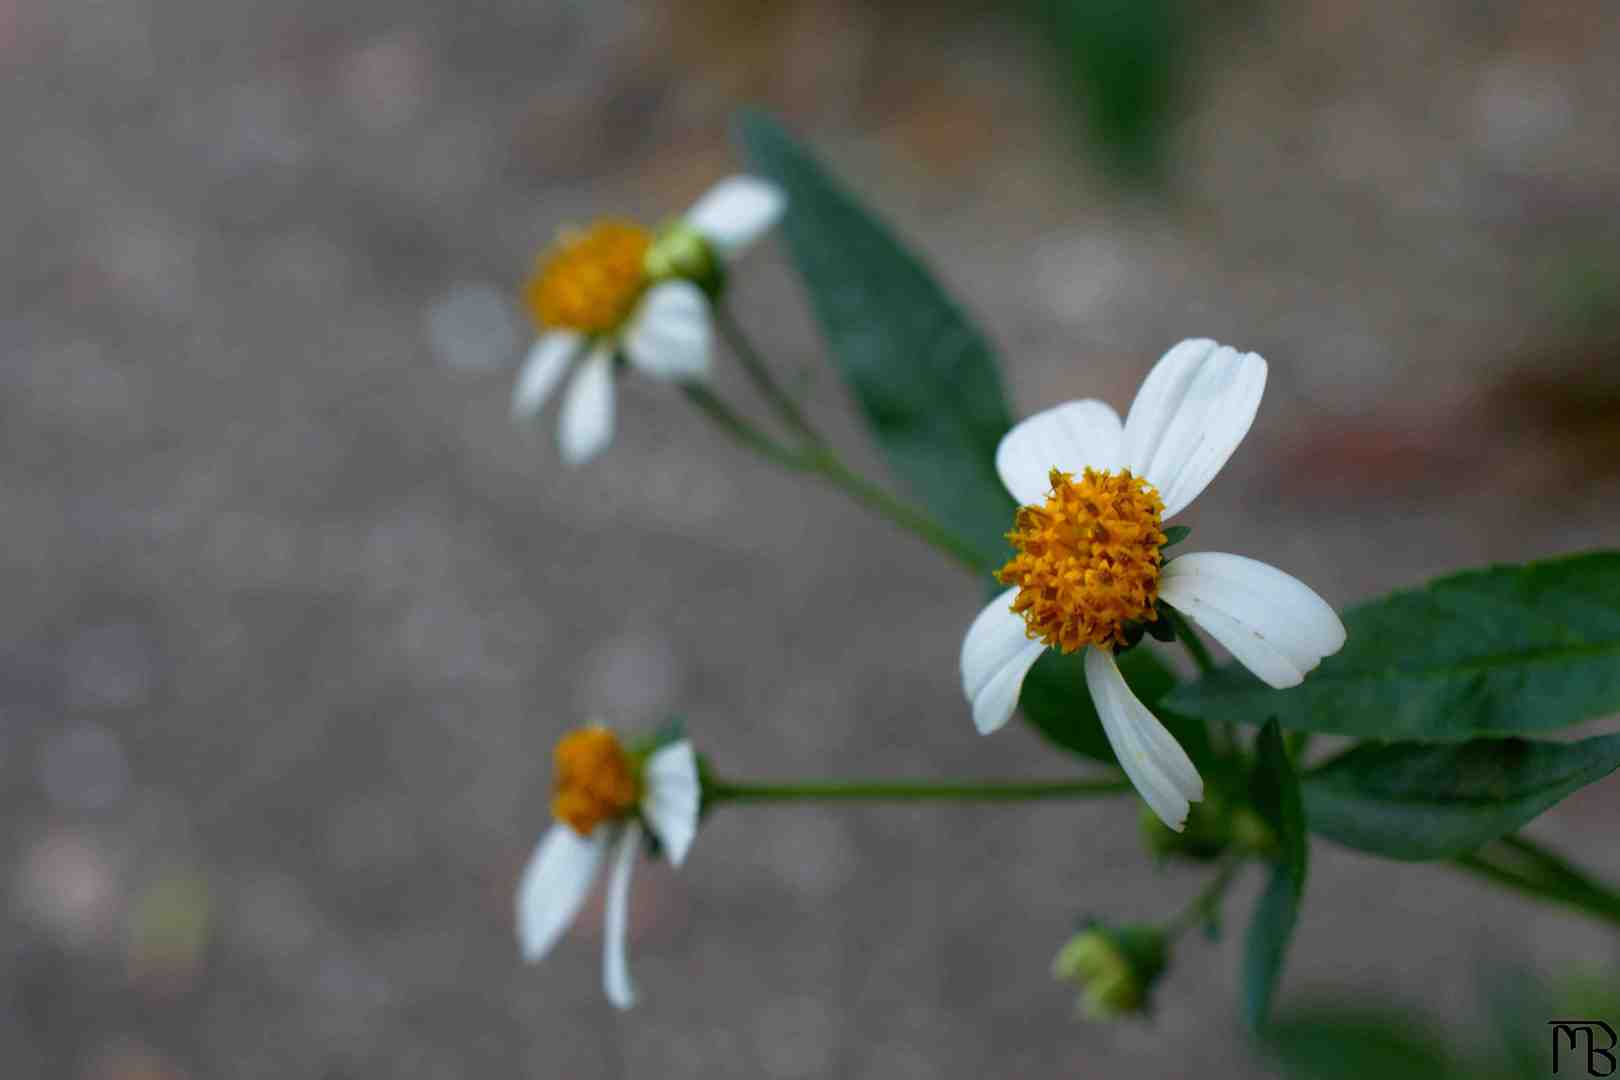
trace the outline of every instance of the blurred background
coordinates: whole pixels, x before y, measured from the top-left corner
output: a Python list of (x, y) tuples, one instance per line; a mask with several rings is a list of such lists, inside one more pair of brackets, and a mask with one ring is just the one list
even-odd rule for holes
[[(145, 1080), (221, 1077), (867, 1077), (1328, 1075), (1317, 1058), (1262, 1052), (1239, 1033), (1236, 958), (1256, 879), (1233, 892), (1224, 942), (1186, 941), (1148, 1023), (1081, 1025), (1048, 963), (1081, 915), (1150, 919), (1177, 909), (1203, 875), (1151, 864), (1140, 848), (1134, 802), (971, 809), (727, 809), (709, 820), (685, 869), (638, 871), (630, 956), (643, 1004), (620, 1017), (603, 1000), (595, 913), (538, 968), (519, 964), (510, 927), (513, 884), (548, 818), (551, 746), (586, 717), (644, 730), (676, 711), (726, 775), (1061, 775), (1065, 765), (1022, 727), (980, 740), (958, 695), (956, 650), (981, 597), (954, 567), (840, 499), (740, 455), (666, 388), (625, 379), (616, 445), (588, 468), (559, 466), (550, 410), (532, 432), (507, 423), (511, 375), (532, 334), (515, 299), (536, 252), (563, 225), (606, 213), (661, 220), (738, 165), (726, 128), (739, 103), (771, 107), (926, 254), (1000, 344), (1015, 413), (1089, 395), (1125, 406), (1151, 361), (1180, 337), (1208, 335), (1265, 354), (1273, 376), (1254, 432), (1193, 515), (1198, 544), (1274, 561), (1340, 604), (1460, 566), (1615, 544), (1620, 520), (1620, 24), (1613, 3), (1034, 0), (1006, 5), (842, 0), (326, 1), (0, 0), (6, 306), (0, 318), (0, 1048), (5, 1076)], [(1310, 1048), (1320, 1011), (1412, 1008), (1410, 1031), (1485, 1058), (1542, 1033), (1551, 1013), (1499, 989), (1602, 985), (1620, 958), (1612, 933), (1429, 866), (1376, 863), (1320, 843), (1279, 1011)], [(868, 471), (881, 466), (858, 432), (778, 245), (768, 244), (732, 282), (743, 319), (783, 368), (818, 367), (809, 408)], [(1530, 834), (1620, 877), (1613, 780), (1570, 798)], [(1549, 1066), (1499, 1052), (1501, 1076)], [(746, 391), (727, 361), (721, 390)]]

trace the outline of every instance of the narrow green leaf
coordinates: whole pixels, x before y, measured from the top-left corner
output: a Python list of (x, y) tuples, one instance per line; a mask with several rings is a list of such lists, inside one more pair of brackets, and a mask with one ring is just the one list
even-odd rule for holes
[(1162, 547), (1167, 548), (1180, 543), (1188, 537), (1192, 531), (1191, 527), (1183, 525), (1174, 525), (1163, 528), (1166, 539)]
[(1363, 1006), (1347, 1005), (1341, 1007), (1319, 1006), (1308, 1011), (1292, 1011), (1269, 1026), (1262, 1046), (1283, 1066), (1287, 1077), (1305, 1080), (1439, 1080), (1479, 1075), (1461, 1064), (1446, 1043), (1435, 1036), (1435, 1025), (1415, 1019), (1411, 1011), (1375, 1010)]
[(1295, 688), (1274, 692), (1234, 664), (1174, 692), (1168, 702), (1174, 709), (1211, 720), (1259, 723), (1274, 717), (1284, 727), (1398, 741), (1458, 742), (1481, 736), (1503, 736), (1552, 730), (1620, 710), (1620, 551), (1603, 551), (1542, 562), (1469, 571), (1367, 603), (1345, 614), (1349, 642)]
[(1511, 739), (1479, 740), (1459, 745), (1406, 744), (1356, 747), (1308, 773), (1302, 784), (1311, 829), (1347, 846), (1395, 859), (1432, 860), (1463, 854), (1516, 830), (1571, 793), (1612, 773), (1620, 764), (1620, 735), (1606, 735), (1566, 744)]
[(1273, 721), (1263, 729), (1256, 744), (1257, 761), (1250, 792), (1256, 809), (1276, 830), (1279, 843), (1270, 878), (1257, 904), (1245, 941), (1242, 979), (1244, 1016), (1252, 1030), (1264, 1028), (1298, 916), (1308, 866), (1308, 841), (1298, 779), (1292, 767), (1278, 725)]
[(1003, 561), (1015, 506), (993, 467), (997, 443), (1011, 425), (995, 359), (985, 338), (915, 256), (805, 149), (765, 114), (744, 114), (738, 130), (751, 168), (786, 191), (789, 208), (782, 227), (830, 350), (892, 469), (934, 516), (978, 550), (987, 569)]

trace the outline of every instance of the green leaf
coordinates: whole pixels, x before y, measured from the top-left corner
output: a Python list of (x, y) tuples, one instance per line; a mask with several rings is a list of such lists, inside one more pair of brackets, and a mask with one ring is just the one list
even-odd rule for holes
[(1011, 528), (1015, 507), (993, 466), (998, 442), (1012, 424), (994, 357), (985, 338), (911, 251), (774, 121), (760, 113), (745, 113), (739, 130), (751, 169), (783, 188), (789, 203), (782, 227), (794, 262), (804, 282), (827, 344), (893, 471), (937, 518), (978, 552), (986, 569), (1006, 559), (1005, 532)]
[(1605, 551), (1542, 562), (1469, 571), (1362, 605), (1345, 615), (1348, 643), (1295, 688), (1274, 692), (1234, 664), (1174, 692), (1167, 703), (1177, 710), (1207, 719), (1258, 723), (1273, 717), (1284, 727), (1398, 741), (1458, 742), (1482, 736), (1504, 736), (1556, 729), (1620, 710), (1620, 551)]
[(1174, 525), (1163, 528), (1166, 539), (1161, 548), (1168, 548), (1184, 541), (1192, 532), (1191, 527), (1183, 525)]
[(1257, 760), (1250, 791), (1255, 808), (1278, 833), (1278, 853), (1267, 885), (1258, 902), (1245, 941), (1242, 979), (1244, 1018), (1254, 1031), (1264, 1027), (1299, 912), (1307, 872), (1308, 846), (1299, 782), (1290, 761), (1278, 725), (1273, 721), (1262, 730), (1256, 744)]
[(1434, 1025), (1416, 1020), (1410, 1012), (1377, 1010), (1348, 1005), (1338, 1008), (1322, 1005), (1307, 1011), (1294, 1011), (1275, 1021), (1267, 1031), (1263, 1045), (1268, 1054), (1283, 1064), (1285, 1075), (1303, 1080), (1431, 1080), (1478, 1075), (1460, 1065), (1449, 1047), (1434, 1036)]
[(1514, 831), (1574, 791), (1612, 773), (1620, 764), (1620, 735), (1604, 735), (1566, 744), (1511, 739), (1481, 740), (1459, 745), (1406, 744), (1356, 747), (1312, 771), (1302, 781), (1311, 829), (1344, 845), (1394, 859), (1433, 860), (1463, 854)]
[[(1053, 744), (1076, 754), (1110, 764), (1117, 761), (1097, 714), (1084, 678), (1083, 650), (1065, 655), (1051, 648), (1036, 663), (1027, 676), (1020, 695), (1020, 707), (1025, 719)], [(1203, 725), (1154, 708), (1176, 684), (1175, 676), (1146, 646), (1138, 646), (1117, 658), (1122, 674), (1139, 699), (1156, 713), (1201, 768), (1209, 755)]]

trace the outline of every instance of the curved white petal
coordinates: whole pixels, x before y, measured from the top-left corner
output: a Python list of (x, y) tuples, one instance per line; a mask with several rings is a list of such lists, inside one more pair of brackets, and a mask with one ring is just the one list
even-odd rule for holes
[(582, 838), (569, 826), (558, 824), (552, 826), (543, 837), (525, 870), (518, 888), (516, 907), (517, 931), (522, 955), (526, 961), (537, 961), (547, 953), (573, 920), (589, 892), (605, 850), (607, 830), (597, 829), (590, 839)]
[(1301, 581), (1263, 562), (1232, 554), (1201, 552), (1178, 557), (1166, 565), (1160, 581), (1159, 597), (1194, 620), (1232, 653), (1233, 657), (1273, 688), (1294, 687), (1325, 657), (1338, 651), (1345, 642), (1346, 630), (1331, 606)]
[(1106, 734), (1124, 771), (1152, 810), (1170, 829), (1183, 830), (1190, 804), (1203, 798), (1203, 782), (1186, 752), (1128, 686), (1111, 652), (1097, 647), (1086, 648), (1085, 671), (1087, 684)]
[(643, 816), (662, 846), (672, 865), (680, 867), (696, 835), (700, 810), (701, 786), (695, 754), (689, 740), (683, 739), (666, 745), (650, 756), (643, 771), (644, 791), (641, 806)]
[(598, 454), (611, 443), (615, 424), (615, 395), (612, 350), (610, 345), (603, 344), (592, 350), (571, 380), (562, 402), (558, 433), (559, 447), (564, 461), (570, 465), (579, 465)]
[(628, 930), (628, 903), (631, 875), (641, 842), (641, 830), (638, 823), (631, 821), (623, 827), (613, 851), (605, 905), (603, 975), (605, 992), (611, 1003), (622, 1010), (634, 1005), (635, 995), (628, 971), (626, 956), (626, 941)]
[(715, 185), (685, 215), (685, 221), (703, 235), (721, 257), (733, 259), (777, 223), (786, 208), (786, 197), (775, 185), (755, 177), (740, 175), (728, 178)]
[(515, 381), (511, 405), (511, 414), (514, 419), (527, 419), (538, 413), (560, 381), (568, 366), (583, 344), (581, 335), (563, 330), (544, 333), (535, 343), (524, 362)]
[(960, 659), (964, 693), (971, 703), (975, 725), (981, 734), (989, 734), (1004, 725), (1015, 710), (1024, 677), (1046, 647), (1042, 642), (1028, 639), (1024, 618), (1012, 611), (1010, 606), (1018, 590), (1014, 587), (1001, 594), (984, 608), (971, 625), (964, 639)]
[(712, 327), (708, 300), (700, 288), (686, 280), (669, 280), (656, 285), (641, 299), (624, 333), (623, 346), (630, 363), (643, 373), (662, 379), (694, 379), (704, 376), (709, 368), (712, 339)]
[(1248, 432), (1259, 405), (1267, 377), (1267, 364), (1258, 354), (1239, 352), (1206, 339), (1182, 341), (1163, 356), (1141, 386), (1124, 425), (1124, 465), (1153, 484), (1165, 502), (1165, 519), (1187, 506), (1212, 480)]
[(1049, 471), (1054, 468), (1079, 475), (1086, 466), (1113, 471), (1119, 467), (1123, 428), (1116, 412), (1103, 401), (1088, 399), (1063, 404), (1025, 418), (1006, 433), (997, 447), (996, 466), (1003, 484), (1021, 505), (1043, 503), (1050, 488)]

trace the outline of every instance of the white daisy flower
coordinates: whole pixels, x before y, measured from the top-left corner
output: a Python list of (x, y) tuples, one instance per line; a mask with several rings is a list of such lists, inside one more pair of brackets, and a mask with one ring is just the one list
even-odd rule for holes
[(525, 290), (525, 303), (540, 332), (515, 382), (511, 408), (514, 419), (530, 419), (540, 411), (575, 360), (583, 357), (562, 401), (558, 436), (562, 458), (573, 466), (587, 461), (610, 444), (615, 426), (614, 364), (621, 357), (636, 370), (664, 380), (698, 380), (708, 373), (712, 336), (710, 300), (722, 283), (725, 268), (781, 218), (786, 200), (775, 186), (754, 177), (734, 176), (716, 185), (679, 220), (657, 233), (629, 221), (602, 220), (581, 231), (565, 233), (541, 258)]
[(1024, 419), (1002, 438), (995, 457), (998, 474), (1020, 506), (1010, 538), (1017, 552), (997, 576), (1010, 587), (981, 611), (967, 631), (960, 658), (963, 686), (980, 733), (996, 731), (1012, 716), (1027, 671), (1048, 646), (1070, 653), (1083, 648), (1086, 683), (1118, 761), (1149, 806), (1171, 829), (1183, 829), (1190, 803), (1203, 797), (1203, 780), (1184, 750), (1127, 686), (1113, 654), (1156, 618), (1159, 600), (1193, 619), (1261, 679), (1277, 689), (1292, 686), (1345, 643), (1345, 629), (1332, 608), (1305, 584), (1269, 565), (1237, 555), (1198, 552), (1163, 563), (1163, 522), (1187, 507), (1214, 478), (1246, 434), (1259, 406), (1268, 370), (1263, 358), (1204, 340), (1187, 340), (1168, 351), (1144, 381), (1123, 425), (1112, 407), (1098, 400), (1073, 401)]
[(610, 863), (605, 910), (604, 987), (608, 999), (621, 1010), (634, 1004), (635, 996), (625, 958), (631, 871), (643, 841), (643, 827), (650, 829), (672, 864), (679, 867), (690, 848), (697, 830), (701, 791), (697, 761), (689, 740), (681, 739), (667, 744), (642, 759), (624, 749), (613, 732), (603, 727), (588, 727), (565, 735), (556, 748), (556, 781), (552, 809), (557, 821), (542, 838), (523, 875), (516, 898), (517, 934), (524, 959), (533, 963), (544, 957), (577, 915), (605, 861)]

